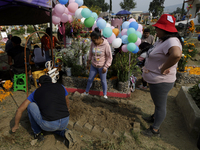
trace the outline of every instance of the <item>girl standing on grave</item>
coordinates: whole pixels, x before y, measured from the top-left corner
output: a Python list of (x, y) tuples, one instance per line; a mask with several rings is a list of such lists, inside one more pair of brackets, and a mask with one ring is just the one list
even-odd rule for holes
[[(94, 79), (97, 73), (99, 73), (103, 89), (104, 98), (107, 98), (107, 82), (106, 78), (108, 69), (112, 62), (112, 54), (110, 46), (107, 40), (102, 37), (101, 34), (100, 30), (98, 28), (94, 28), (96, 29), (90, 34), (91, 40), (92, 41), (89, 53), (89, 57), (87, 63), (87, 68), (89, 68), (89, 64), (90, 66), (90, 71), (86, 89), (87, 90), (83, 93), (87, 96), (92, 85)], [(91, 63), (91, 66), (90, 64)]]

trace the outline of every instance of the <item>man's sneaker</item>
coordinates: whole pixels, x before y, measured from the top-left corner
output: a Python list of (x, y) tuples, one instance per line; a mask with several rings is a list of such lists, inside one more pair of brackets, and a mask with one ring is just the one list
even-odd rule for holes
[(145, 90), (147, 89), (147, 86), (139, 85), (138, 88)]
[(66, 148), (70, 148), (69, 149), (73, 147), (77, 142), (73, 133), (71, 130), (66, 130), (65, 133), (65, 137), (64, 144), (68, 147)]
[(155, 137), (160, 137), (160, 134), (159, 129), (157, 132), (153, 130), (153, 128), (151, 125), (150, 128), (143, 131), (141, 133), (146, 136), (150, 137), (154, 136)]
[(34, 139), (38, 139), (39, 142), (43, 141), (45, 139), (43, 133), (41, 132), (37, 134), (34, 134)]
[(89, 95), (90, 94), (86, 92), (82, 93), (85, 95)]
[(107, 95), (104, 95), (104, 98), (107, 99), (108, 98)]
[(148, 117), (142, 117), (145, 121), (149, 123), (153, 123), (154, 121), (154, 114)]

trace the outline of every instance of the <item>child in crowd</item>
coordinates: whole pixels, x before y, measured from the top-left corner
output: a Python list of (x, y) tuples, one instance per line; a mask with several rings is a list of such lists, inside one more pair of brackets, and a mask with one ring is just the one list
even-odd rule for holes
[[(138, 57), (138, 61), (137, 65), (142, 68), (143, 67), (145, 63), (145, 59), (147, 56), (147, 52), (152, 46), (152, 45), (146, 42), (144, 42), (139, 45), (140, 53), (139, 51), (140, 56)], [(147, 83), (142, 77), (142, 84), (138, 86), (140, 89), (147, 89)]]

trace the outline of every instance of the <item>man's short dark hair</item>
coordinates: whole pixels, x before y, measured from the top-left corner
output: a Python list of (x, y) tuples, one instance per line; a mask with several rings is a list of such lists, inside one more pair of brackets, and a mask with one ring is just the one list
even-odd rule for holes
[(21, 38), (17, 36), (13, 36), (11, 39), (12, 42), (16, 44), (20, 44), (21, 42)]
[(144, 29), (144, 33), (147, 32), (151, 33), (150, 32), (150, 30), (151, 29), (148, 28)]
[(34, 48), (39, 48), (39, 46), (38, 45), (34, 45)]
[(51, 77), (46, 75), (42, 75), (39, 79), (39, 82), (41, 85), (47, 83), (52, 83), (52, 81)]

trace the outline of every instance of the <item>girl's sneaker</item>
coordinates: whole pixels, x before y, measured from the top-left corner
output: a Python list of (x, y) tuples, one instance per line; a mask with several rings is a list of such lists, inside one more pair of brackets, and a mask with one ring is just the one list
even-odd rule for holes
[(138, 88), (146, 90), (147, 88), (147, 86), (139, 85)]
[(107, 99), (108, 98), (107, 95), (104, 95), (104, 98)]
[(85, 95), (89, 95), (90, 94), (86, 92), (82, 93)]

